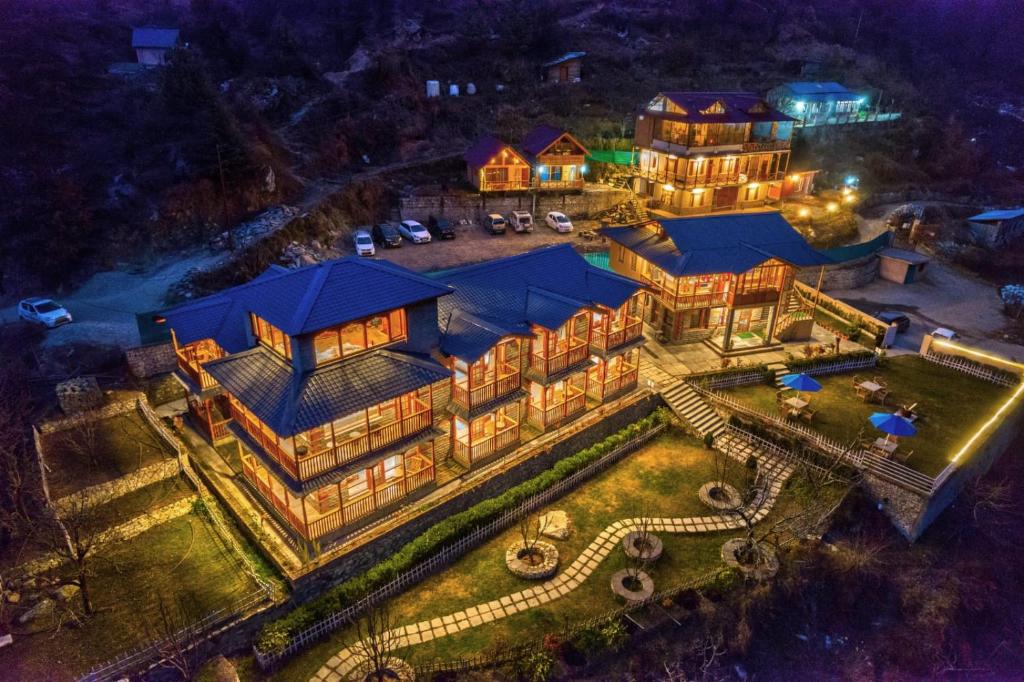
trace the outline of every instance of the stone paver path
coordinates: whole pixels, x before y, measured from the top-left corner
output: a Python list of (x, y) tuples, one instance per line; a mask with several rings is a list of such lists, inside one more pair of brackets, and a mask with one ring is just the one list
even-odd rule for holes
[[(616, 521), (603, 530), (564, 571), (544, 582), (497, 599), (446, 615), (397, 628), (386, 634), (394, 650), (427, 642), (503, 618), (559, 599), (579, 587), (616, 548), (626, 535), (637, 528), (642, 520), (633, 518)], [(705, 516), (680, 518), (651, 518), (650, 529), (657, 532), (694, 534), (742, 529), (744, 522), (735, 513)], [(345, 648), (330, 658), (312, 678), (310, 682), (334, 682), (353, 678), (352, 673), (364, 660), (361, 646), (356, 644)], [(771, 473), (768, 498), (752, 518), (757, 524), (769, 513), (785, 482), (792, 473), (793, 466), (763, 455), (758, 458)], [(731, 448), (727, 445), (728, 437), (715, 447), (723, 447), (731, 456), (744, 459), (753, 449), (747, 444)]]

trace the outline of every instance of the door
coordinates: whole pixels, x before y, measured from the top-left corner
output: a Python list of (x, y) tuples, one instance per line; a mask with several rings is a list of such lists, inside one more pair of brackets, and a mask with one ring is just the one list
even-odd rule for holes
[(743, 332), (749, 332), (751, 320), (751, 309), (743, 309), (738, 311), (736, 323), (736, 331)]
[(569, 78), (569, 69), (568, 65), (561, 65), (559, 68), (559, 75), (558, 82), (568, 82)]

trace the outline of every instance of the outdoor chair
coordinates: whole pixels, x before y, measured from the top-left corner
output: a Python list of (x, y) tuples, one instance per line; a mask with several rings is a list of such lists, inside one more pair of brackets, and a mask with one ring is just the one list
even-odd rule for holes
[(804, 421), (810, 424), (813, 420), (814, 416), (817, 411), (812, 409), (808, 407), (803, 410), (800, 415), (800, 418)]
[(872, 381), (883, 388), (887, 388), (887, 382), (883, 378), (879, 376), (872, 377)]
[(913, 450), (908, 450), (904, 451), (897, 449), (893, 454), (893, 459), (902, 463), (906, 463), (913, 454)]
[(854, 375), (852, 381), (852, 385), (854, 388), (858, 388), (860, 383), (864, 381), (859, 375)]
[(884, 406), (887, 402), (890, 393), (888, 389), (883, 387), (875, 394), (880, 404)]

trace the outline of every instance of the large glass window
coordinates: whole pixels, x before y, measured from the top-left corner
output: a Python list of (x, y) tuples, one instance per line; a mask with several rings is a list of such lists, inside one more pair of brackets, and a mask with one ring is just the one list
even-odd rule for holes
[(272, 349), (286, 359), (291, 359), (291, 348), (290, 337), (273, 325), (254, 314), (252, 316), (252, 325), (254, 333), (258, 341), (264, 345)]
[(403, 339), (406, 335), (406, 323), (404, 310), (400, 309), (319, 332), (314, 338), (314, 345), (317, 365), (321, 365), (338, 359), (356, 354), (377, 346)]

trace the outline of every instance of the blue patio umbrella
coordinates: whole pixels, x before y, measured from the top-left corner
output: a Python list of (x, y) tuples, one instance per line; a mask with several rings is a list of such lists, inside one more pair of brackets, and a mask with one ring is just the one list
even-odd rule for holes
[(786, 386), (797, 391), (797, 398), (801, 391), (816, 392), (822, 389), (821, 384), (811, 377), (802, 373), (794, 373), (785, 375), (780, 378), (781, 383)]
[(898, 415), (887, 413), (879, 412), (871, 415), (869, 419), (873, 426), (887, 434), (887, 441), (889, 436), (912, 436), (916, 434), (916, 427), (906, 419)]

